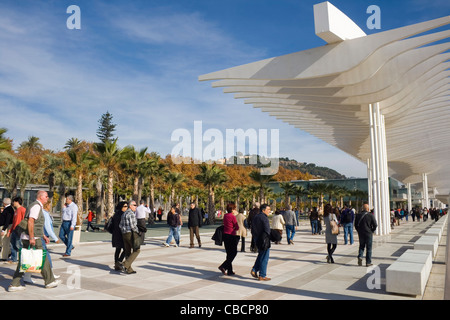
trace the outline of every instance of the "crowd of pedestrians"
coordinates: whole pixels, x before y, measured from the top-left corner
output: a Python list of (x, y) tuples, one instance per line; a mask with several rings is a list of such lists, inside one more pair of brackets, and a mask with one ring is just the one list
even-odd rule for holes
[[(62, 210), (62, 220), (58, 238), (54, 232), (53, 221), (49, 213), (47, 191), (38, 191), (36, 201), (24, 209), (21, 197), (3, 199), (3, 210), (0, 215), (1, 238), (0, 245), (2, 261), (18, 264), (8, 291), (18, 291), (26, 289), (21, 282), (34, 283), (29, 274), (21, 271), (18, 254), (22, 248), (33, 247), (44, 250), (51, 239), (56, 242), (63, 242), (65, 246), (63, 257), (70, 257), (74, 249), (73, 242), (73, 233), (78, 219), (78, 208), (72, 195), (67, 195)], [(239, 242), (241, 242), (240, 251), (245, 253), (247, 233), (251, 231), (250, 251), (257, 254), (254, 264), (250, 270), (251, 276), (261, 281), (269, 281), (268, 270), (271, 244), (281, 244), (286, 229), (285, 239), (288, 245), (294, 245), (294, 238), (299, 226), (299, 217), (289, 205), (285, 211), (276, 210), (273, 212), (268, 204), (255, 203), (247, 216), (237, 211), (235, 203), (228, 203), (221, 228), (219, 244), (224, 243), (226, 258), (218, 268), (223, 275), (234, 276), (233, 262), (237, 255)], [(339, 226), (342, 226), (344, 245), (354, 245), (353, 229), (358, 233), (359, 247), (357, 258), (358, 265), (362, 266), (364, 257), (366, 266), (372, 266), (372, 251), (373, 235), (377, 228), (377, 222), (368, 204), (364, 204), (360, 212), (347, 205), (340, 209), (326, 204), (322, 212), (315, 207), (308, 213), (312, 235), (324, 234), (327, 252), (326, 259), (327, 263), (334, 263), (333, 255), (338, 245)], [(150, 221), (153, 216), (143, 200), (139, 205), (133, 200), (128, 202), (122, 201), (117, 204), (114, 215), (105, 223), (105, 229), (112, 234), (111, 244), (114, 249), (114, 269), (129, 274), (137, 273), (131, 266), (140, 253), (140, 247), (145, 244), (146, 220)], [(409, 212), (405, 209), (392, 210), (391, 215), (393, 225), (411, 215), (414, 221), (425, 221), (429, 218), (436, 220), (445, 213), (439, 209), (420, 209), (416, 207)], [(184, 221), (178, 205), (173, 205), (167, 216), (169, 234), (164, 243), (164, 247), (170, 247), (173, 239), (175, 248), (180, 245), (181, 227)], [(199, 230), (203, 222), (203, 214), (193, 201), (188, 212), (189, 248), (194, 248), (196, 239), (199, 249), (202, 244)], [(55, 287), (59, 284), (58, 276), (53, 273), (51, 256), (48, 252), (41, 271), (47, 289)], [(88, 225), (94, 230), (91, 215), (88, 219)], [(273, 213), (270, 221), (269, 216)]]

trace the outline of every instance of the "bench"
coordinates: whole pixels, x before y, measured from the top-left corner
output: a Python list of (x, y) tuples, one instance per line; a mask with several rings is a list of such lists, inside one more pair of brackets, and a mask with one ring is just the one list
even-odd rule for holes
[(417, 250), (430, 250), (433, 258), (436, 255), (439, 243), (439, 240), (437, 235), (425, 235), (421, 237), (414, 243), (414, 249)]
[(409, 249), (404, 253), (391, 265), (386, 270), (386, 292), (411, 295), (423, 295), (432, 267), (432, 253), (428, 250), (423, 250)]
[(433, 226), (426, 231), (424, 235), (429, 236), (436, 236), (438, 237), (438, 241), (440, 241), (442, 235), (443, 229), (443, 227), (433, 225)]

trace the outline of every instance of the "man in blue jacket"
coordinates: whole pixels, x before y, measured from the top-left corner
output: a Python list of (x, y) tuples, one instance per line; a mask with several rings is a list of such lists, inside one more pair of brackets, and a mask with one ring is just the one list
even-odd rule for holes
[(267, 268), (269, 259), (270, 245), (270, 235), (271, 231), (268, 216), (270, 213), (270, 206), (264, 203), (261, 207), (261, 212), (254, 217), (252, 221), (252, 225), (251, 229), (252, 235), (255, 239), (255, 243), (258, 249), (258, 255), (254, 265), (251, 271), (251, 275), (256, 278), (260, 281), (267, 281), (272, 280), (267, 277)]

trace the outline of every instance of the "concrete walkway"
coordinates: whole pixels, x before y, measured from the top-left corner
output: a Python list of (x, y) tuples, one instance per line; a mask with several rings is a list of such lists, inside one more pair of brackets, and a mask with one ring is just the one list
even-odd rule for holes
[[(45, 300), (161, 300), (165, 299), (197, 301), (204, 300), (340, 300), (416, 300), (427, 299), (442, 300), (444, 294), (447, 227), (444, 232), (424, 296), (406, 296), (387, 293), (385, 289), (385, 271), (406, 249), (412, 249), (414, 242), (435, 222), (414, 222), (410, 221), (395, 227), (389, 236), (374, 236), (373, 255), (374, 269), (357, 266), (358, 239), (355, 231), (355, 245), (343, 245), (343, 235), (339, 235), (339, 243), (334, 255), (335, 264), (326, 264), (326, 246), (323, 235), (311, 235), (310, 228), (305, 222), (296, 233), (294, 245), (272, 245), (267, 275), (273, 279), (267, 282), (260, 282), (250, 276), (250, 270), (256, 258), (256, 254), (249, 252), (250, 238), (247, 238), (247, 253), (239, 252), (234, 262), (235, 276), (223, 276), (217, 268), (225, 258), (224, 248), (215, 245), (211, 239), (211, 225), (202, 236), (202, 247), (188, 248), (189, 240), (187, 235), (183, 235), (181, 246), (168, 248), (161, 246), (167, 235), (148, 237), (133, 267), (138, 273), (129, 275), (112, 270), (114, 250), (109, 241), (111, 236), (106, 233), (93, 233), (105, 239), (77, 244), (70, 258), (62, 258), (65, 246), (58, 244), (49, 245), (55, 274), (60, 275), (61, 285), (53, 289), (44, 289), (41, 275), (33, 275), (36, 284), (27, 285), (24, 292), (6, 292), (16, 266), (5, 263), (0, 265), (0, 300), (40, 299)], [(151, 228), (147, 234), (153, 233)]]

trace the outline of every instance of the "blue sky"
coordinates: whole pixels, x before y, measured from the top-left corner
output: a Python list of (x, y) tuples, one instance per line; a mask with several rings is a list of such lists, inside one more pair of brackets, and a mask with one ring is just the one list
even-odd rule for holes
[[(250, 106), (217, 88), (212, 88), (210, 82), (198, 82), (199, 75), (251, 62), (320, 46), (326, 43), (314, 34), (313, 5), (322, 1), (298, 0), (181, 0), (99, 1), (59, 0), (49, 1), (1, 0), (0, 8), (0, 126), (8, 129), (7, 136), (13, 138), (16, 146), (32, 135), (39, 137), (44, 147), (61, 151), (68, 138), (75, 137), (89, 141), (97, 141), (96, 133), (98, 118), (107, 111), (113, 114), (120, 146), (133, 145), (138, 148), (146, 147), (164, 156), (170, 153), (176, 143), (170, 140), (173, 130), (182, 128), (193, 131), (194, 121), (202, 121), (204, 130), (214, 128), (224, 132), (228, 128), (278, 129), (280, 137), (279, 156), (330, 167), (348, 176), (366, 177), (366, 168), (364, 164), (333, 147)], [(447, 0), (431, 0), (361, 1), (339, 0), (330, 2), (346, 14), (368, 34), (387, 30), (444, 16), (450, 14), (450, 6)], [(66, 27), (67, 7), (74, 4), (81, 8), (81, 30), (70, 30)], [(365, 24), (369, 16), (366, 12), (368, 5), (378, 5), (381, 10), (381, 30), (369, 30)]]

